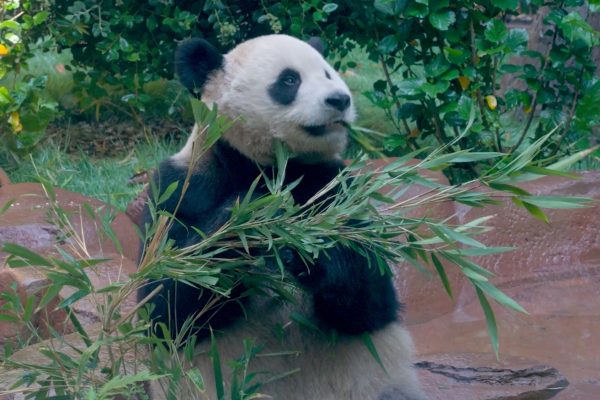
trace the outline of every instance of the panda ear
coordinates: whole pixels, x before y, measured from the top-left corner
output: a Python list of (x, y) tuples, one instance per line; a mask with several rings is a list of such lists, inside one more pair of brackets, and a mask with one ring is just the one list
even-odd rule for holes
[(307, 41), (308, 44), (318, 51), (321, 55), (325, 55), (325, 45), (321, 38), (317, 37), (310, 37)]
[(210, 73), (223, 67), (224, 61), (223, 55), (213, 46), (208, 42), (202, 39), (195, 38), (187, 40), (181, 43), (178, 48), (175, 55), (175, 69), (181, 83), (194, 95), (199, 98), (203, 87), (207, 80)]

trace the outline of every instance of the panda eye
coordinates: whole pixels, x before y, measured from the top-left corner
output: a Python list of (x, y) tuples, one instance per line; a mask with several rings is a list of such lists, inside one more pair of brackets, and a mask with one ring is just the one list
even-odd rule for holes
[(290, 86), (294, 86), (298, 84), (299, 79), (297, 76), (293, 75), (287, 75), (283, 77), (282, 81), (285, 85)]

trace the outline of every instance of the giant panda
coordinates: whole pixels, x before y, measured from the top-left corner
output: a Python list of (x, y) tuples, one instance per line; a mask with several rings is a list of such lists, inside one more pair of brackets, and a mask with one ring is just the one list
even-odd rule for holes
[[(292, 191), (295, 202), (303, 204), (333, 179), (344, 166), (340, 158), (347, 141), (347, 126), (355, 117), (351, 93), (341, 78), (323, 58), (319, 40), (304, 41), (285, 35), (268, 35), (244, 41), (224, 55), (203, 39), (190, 39), (179, 45), (174, 62), (180, 81), (193, 94), (208, 104), (217, 104), (219, 112), (237, 121), (201, 159), (193, 171), (189, 187), (180, 201), (180, 189), (158, 207), (176, 213), (177, 222), (168, 234), (180, 248), (201, 240), (192, 227), (209, 234), (225, 223), (236, 199), (243, 197), (263, 167), (274, 168), (274, 140), (283, 141), (293, 155), (287, 165), (285, 182), (301, 181)], [(291, 400), (419, 400), (424, 398), (411, 361), (412, 343), (410, 335), (397, 319), (400, 308), (390, 276), (381, 274), (366, 257), (340, 245), (317, 258), (309, 270), (293, 256), (286, 258), (287, 271), (298, 283), (297, 301), (291, 303), (263, 296), (245, 296), (243, 301), (223, 301), (210, 316), (197, 321), (197, 355), (193, 362), (203, 375), (207, 392), (194, 395), (183, 384), (177, 396), (181, 399), (201, 398), (216, 399), (212, 359), (205, 353), (211, 343), (208, 332), (214, 332), (221, 360), (237, 359), (244, 353), (243, 339), (251, 339), (267, 353), (290, 352), (278, 357), (255, 357), (250, 364), (251, 371), (285, 375), (266, 384), (258, 390), (274, 399)], [(151, 320), (168, 324), (176, 335), (183, 321), (206, 306), (209, 296), (200, 289), (170, 280), (149, 281), (138, 292), (140, 300), (162, 284), (163, 290), (152, 299)], [(162, 162), (153, 178), (155, 187), (160, 192), (176, 181), (183, 182), (188, 172), (194, 142), (202, 130), (196, 124), (189, 139), (180, 151)], [(290, 319), (292, 311), (308, 316), (320, 331), (308, 329)], [(385, 369), (380, 366), (363, 341), (364, 333), (369, 333)], [(165, 398), (164, 385), (154, 385), (149, 389), (151, 399)], [(228, 369), (224, 368), (224, 383), (231, 382)], [(283, 333), (275, 334), (275, 327), (284, 327)], [(233, 295), (245, 293), (243, 286)], [(285, 377), (290, 370), (298, 371)]]

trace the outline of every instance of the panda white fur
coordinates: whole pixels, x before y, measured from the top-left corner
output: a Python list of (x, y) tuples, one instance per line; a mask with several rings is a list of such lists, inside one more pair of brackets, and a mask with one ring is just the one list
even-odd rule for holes
[[(292, 191), (295, 201), (302, 204), (334, 178), (343, 167), (340, 156), (347, 142), (346, 123), (353, 121), (355, 115), (349, 89), (318, 51), (319, 43), (313, 40), (309, 43), (284, 35), (269, 35), (245, 41), (223, 56), (205, 40), (193, 39), (182, 43), (176, 54), (176, 67), (180, 80), (189, 90), (208, 104), (217, 103), (220, 112), (239, 120), (199, 162), (176, 214), (181, 224), (173, 226), (168, 235), (181, 247), (199, 241), (190, 225), (209, 233), (225, 223), (234, 200), (243, 196), (259, 173), (258, 165), (271, 165), (273, 161), (273, 140), (277, 138), (285, 143), (295, 156), (286, 167), (286, 182), (293, 182), (302, 177), (301, 183)], [(390, 276), (382, 276), (376, 268), (369, 268), (366, 257), (340, 246), (318, 258), (308, 274), (305, 266), (292, 258), (285, 264), (304, 289), (295, 304), (260, 296), (245, 298), (243, 310), (237, 302), (223, 302), (211, 316), (198, 321), (198, 349), (200, 353), (209, 348), (208, 325), (215, 331), (221, 360), (238, 359), (243, 353), (243, 339), (252, 339), (267, 353), (296, 352), (288, 356), (256, 357), (250, 364), (251, 370), (279, 374), (296, 369), (300, 371), (265, 385), (259, 390), (275, 399), (416, 400), (424, 398), (411, 362), (412, 344), (410, 336), (398, 320), (399, 306)], [(149, 281), (138, 293), (141, 300), (162, 282), (165, 288), (152, 301), (155, 308), (151, 315), (152, 320), (167, 323), (175, 334), (183, 321), (206, 305), (209, 296), (201, 290), (169, 280)], [(182, 151), (163, 161), (153, 179), (159, 190), (185, 178), (194, 141), (200, 130), (197, 125)], [(205, 379), (207, 393), (194, 395), (183, 386), (178, 395), (180, 399), (203, 398), (216, 399), (212, 361), (206, 353), (196, 357), (194, 362)], [(337, 341), (331, 342), (323, 335), (291, 322), (290, 315), (294, 310), (308, 316), (324, 331), (337, 331)], [(369, 332), (386, 370), (381, 368), (366, 347), (362, 338), (363, 332)], [(181, 194), (179, 189), (161, 207), (172, 212)], [(152, 385), (151, 398), (164, 398), (165, 394), (159, 385)], [(285, 327), (283, 336), (274, 334), (274, 326)], [(230, 382), (229, 369), (224, 367), (224, 383)]]

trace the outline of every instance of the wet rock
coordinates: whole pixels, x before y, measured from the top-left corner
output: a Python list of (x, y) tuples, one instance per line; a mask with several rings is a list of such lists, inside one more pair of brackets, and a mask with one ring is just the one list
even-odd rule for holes
[[(78, 362), (81, 358), (81, 352), (89, 349), (78, 334), (70, 333), (59, 340), (50, 339), (28, 346), (14, 353), (9, 359), (16, 364), (0, 364), (0, 400), (18, 400), (25, 399), (25, 395), (35, 390), (36, 386), (27, 386), (23, 385), (17, 388), (11, 389), (12, 386), (22, 378), (24, 374), (33, 372), (29, 369), (16, 366), (19, 365), (45, 365), (40, 352), (41, 348), (52, 349), (61, 354), (63, 358), (68, 357)], [(145, 365), (135, 360), (147, 358), (145, 347), (139, 346), (134, 349), (129, 342), (120, 341), (118, 345), (113, 345), (109, 352), (108, 345), (103, 345), (98, 355), (99, 359), (98, 365), (94, 367), (98, 380), (105, 379), (105, 376), (100, 374), (101, 366), (111, 365), (111, 360), (118, 356), (121, 360), (120, 371), (123, 375), (135, 373), (145, 369)], [(97, 341), (101, 328), (101, 324), (91, 324), (86, 327), (86, 331), (92, 341)], [(38, 380), (42, 380), (43, 374)]]
[[(115, 282), (127, 280), (128, 276), (136, 270), (135, 260), (139, 246), (138, 236), (127, 216), (117, 212), (110, 225), (119, 244), (115, 244), (107, 235), (100, 234), (103, 216), (114, 212), (105, 203), (74, 193), (54, 188), (57, 203), (68, 216), (67, 221), (72, 227), (73, 235), (66, 237), (52, 216), (53, 211), (52, 202), (40, 184), (25, 183), (0, 186), (0, 207), (10, 204), (0, 219), (0, 247), (6, 243), (18, 244), (45, 256), (60, 257), (59, 249), (79, 258), (107, 260), (86, 269), (89, 278), (95, 288), (101, 288)], [(7, 254), (0, 252), (0, 292), (13, 293), (24, 305), (27, 298), (33, 298), (37, 305), (46, 293), (49, 281), (41, 271), (35, 267), (9, 268), (4, 262)], [(70, 333), (74, 329), (63, 308), (57, 308), (59, 303), (76, 292), (75, 288), (65, 285), (56, 298), (33, 314), (31, 322), (42, 338), (50, 337), (50, 329), (62, 334)], [(73, 303), (71, 308), (83, 325), (100, 321), (98, 308), (102, 303), (103, 296), (87, 296)], [(31, 332), (21, 324), (11, 321), (2, 321), (0, 325), (0, 344), (29, 339)], [(132, 295), (122, 305), (122, 311), (129, 309), (136, 303)], [(93, 209), (96, 214), (94, 219), (85, 208)]]
[[(485, 215), (497, 215), (487, 224), (495, 229), (476, 238), (488, 245), (517, 247), (514, 251), (476, 259), (478, 263), (496, 274), (493, 283), (524, 307), (530, 314), (521, 314), (493, 304), (499, 329), (501, 360), (518, 355), (555, 368), (571, 382), (570, 388), (558, 395), (555, 399), (600, 399), (600, 274), (600, 202), (596, 201), (591, 207), (572, 210), (545, 210), (550, 220), (549, 224), (536, 220), (524, 210), (509, 203), (501, 206), (476, 209), (457, 205), (457, 211), (461, 224)], [(484, 316), (472, 287), (463, 279), (453, 285), (456, 301), (452, 311), (431, 320), (409, 325), (419, 354), (423, 357), (449, 353), (492, 353)], [(519, 185), (532, 194), (584, 196), (600, 199), (600, 171), (582, 173), (579, 180), (549, 177)], [(445, 293), (438, 289), (429, 293), (434, 305), (436, 298), (445, 298)], [(445, 399), (464, 398), (460, 397), (439, 397)], [(413, 307), (408, 299), (409, 310)]]
[(504, 358), (499, 362), (490, 354), (463, 353), (439, 354), (416, 363), (423, 386), (430, 400), (451, 400), (455, 399), (468, 400), (543, 400), (553, 398), (569, 384), (566, 378), (559, 373), (555, 368), (517, 357)]
[[(74, 232), (77, 232), (80, 240), (70, 239), (65, 239), (64, 246), (75, 245), (78, 249), (86, 254), (93, 256), (106, 253), (122, 253), (124, 257), (135, 261), (139, 247), (139, 238), (133, 226), (126, 215), (116, 212), (107, 205), (98, 200), (60, 189), (54, 189), (58, 206), (68, 215)], [(20, 183), (0, 187), (0, 208), (10, 205), (0, 218), (0, 243), (11, 242), (39, 251), (47, 251), (51, 252), (60, 232), (57, 226), (52, 223), (52, 205), (42, 185), (33, 183)], [(107, 237), (99, 234), (102, 217), (108, 214), (114, 214), (114, 218), (110, 224), (119, 243), (118, 247)], [(96, 219), (91, 218), (87, 211), (86, 205), (97, 214)], [(3, 257), (0, 252), (0, 261)]]

